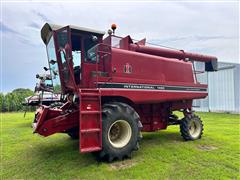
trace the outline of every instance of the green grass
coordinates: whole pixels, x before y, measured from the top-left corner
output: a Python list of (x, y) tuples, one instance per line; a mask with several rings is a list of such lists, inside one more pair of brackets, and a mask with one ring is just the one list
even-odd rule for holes
[(201, 140), (190, 142), (183, 141), (180, 135), (178, 126), (170, 126), (167, 130), (151, 133), (144, 133), (143, 138), (140, 144), (140, 149), (133, 154), (133, 158), (125, 161), (110, 163), (97, 163), (91, 153), (83, 154), (79, 154), (78, 147), (78, 140), (71, 140), (66, 134), (58, 134), (45, 138), (36, 134), (32, 134), (31, 123), (33, 117), (33, 113), (28, 113), (25, 119), (22, 113), (5, 113), (1, 115), (2, 119), (1, 138), (2, 161), (1, 174), (2, 179), (240, 179), (239, 173), (240, 161), (240, 124), (239, 115), (210, 113), (198, 113), (201, 117), (204, 123), (204, 134)]

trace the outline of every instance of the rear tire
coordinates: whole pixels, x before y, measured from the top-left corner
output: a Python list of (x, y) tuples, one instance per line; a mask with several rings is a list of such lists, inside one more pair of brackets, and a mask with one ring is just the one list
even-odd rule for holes
[(98, 160), (106, 160), (110, 162), (116, 159), (121, 160), (127, 157), (130, 158), (133, 150), (138, 150), (139, 144), (141, 137), (140, 131), (141, 129), (141, 125), (139, 116), (133, 108), (127, 104), (118, 102), (106, 104), (103, 106), (102, 119), (102, 150), (96, 153)]
[(189, 140), (193, 140), (200, 139), (203, 133), (203, 124), (201, 120), (198, 116), (194, 115), (190, 115), (185, 117), (181, 120), (180, 129), (181, 135), (186, 141)]

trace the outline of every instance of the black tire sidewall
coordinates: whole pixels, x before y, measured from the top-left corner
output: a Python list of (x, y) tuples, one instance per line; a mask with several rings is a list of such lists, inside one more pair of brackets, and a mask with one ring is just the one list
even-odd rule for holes
[(72, 139), (79, 139), (79, 129), (77, 128), (74, 128), (70, 129), (67, 133), (70, 137)]
[[(115, 157), (123, 156), (127, 154), (132, 151), (135, 147), (138, 141), (138, 135), (139, 133), (138, 126), (137, 122), (130, 113), (126, 112), (125, 112), (121, 109), (120, 111), (111, 113), (111, 116), (103, 115), (103, 120), (102, 125), (103, 123), (102, 130), (102, 143), (104, 151), (109, 153), (110, 154)], [(132, 132), (132, 134), (128, 144), (121, 148), (117, 148), (113, 147), (109, 141), (108, 137), (108, 133), (109, 129), (113, 123), (114, 123), (118, 120), (125, 120), (130, 125)], [(111, 109), (108, 110), (112, 111)]]
[[(203, 126), (202, 121), (196, 116), (192, 116), (194, 117), (186, 117), (181, 121), (183, 121), (180, 126), (182, 137), (186, 140), (193, 140), (200, 139), (202, 135), (203, 130)], [(193, 122), (199, 125), (200, 131), (200, 132), (197, 137), (193, 137), (190, 132), (189, 129), (190, 126), (192, 122)]]
[(189, 131), (189, 136), (190, 136), (192, 140), (199, 139), (201, 137), (202, 133), (202, 129), (203, 127), (201, 122), (198, 118), (194, 117), (190, 120), (189, 125), (190, 127), (190, 123), (194, 122), (196, 125), (197, 123), (200, 129), (200, 131), (197, 137), (193, 137), (190, 133)]

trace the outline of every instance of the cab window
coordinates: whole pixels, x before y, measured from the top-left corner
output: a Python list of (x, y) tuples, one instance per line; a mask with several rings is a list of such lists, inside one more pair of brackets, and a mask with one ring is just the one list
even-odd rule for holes
[(78, 34), (73, 34), (71, 35), (72, 49), (72, 58), (73, 64), (74, 76), (76, 84), (79, 84), (80, 83), (81, 75), (81, 68), (82, 52), (82, 37)]
[(95, 48), (98, 43), (98, 38), (96, 36), (92, 35), (89, 36), (85, 38), (84, 39), (84, 58), (85, 62), (94, 63), (96, 62), (96, 58), (95, 61), (93, 56), (92, 58), (90, 54), (89, 56), (89, 52), (93, 53), (92, 54), (96, 52), (96, 49)]

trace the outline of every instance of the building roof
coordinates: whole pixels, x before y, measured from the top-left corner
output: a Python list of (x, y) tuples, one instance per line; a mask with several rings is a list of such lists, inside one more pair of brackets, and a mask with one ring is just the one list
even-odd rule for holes
[[(67, 27), (65, 26), (59, 25), (47, 23), (45, 23), (41, 30), (41, 37), (42, 39), (45, 44), (47, 43), (52, 31), (60, 29), (64, 27)], [(81, 27), (73, 25), (66, 25), (68, 26), (72, 29), (84, 32), (89, 32), (100, 35), (104, 35), (105, 33), (104, 31), (100, 31), (87, 28), (83, 27)]]

